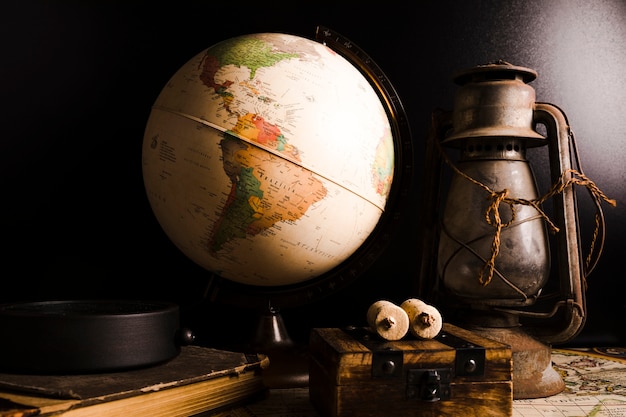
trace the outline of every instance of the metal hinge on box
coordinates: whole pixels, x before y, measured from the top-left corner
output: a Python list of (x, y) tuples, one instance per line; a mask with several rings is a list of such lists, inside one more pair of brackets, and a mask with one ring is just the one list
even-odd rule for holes
[(442, 331), (435, 339), (444, 344), (455, 348), (456, 353), (455, 358), (455, 364), (454, 375), (459, 376), (483, 376), (485, 368), (485, 348), (481, 346), (472, 343), (450, 333)]

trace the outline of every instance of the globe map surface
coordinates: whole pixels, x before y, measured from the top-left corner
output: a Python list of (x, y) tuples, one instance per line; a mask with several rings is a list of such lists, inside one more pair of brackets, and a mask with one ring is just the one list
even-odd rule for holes
[(322, 275), (348, 259), (371, 234), (385, 211), (394, 175), (394, 140), (388, 116), (379, 96), (366, 77), (346, 59), (322, 43), (296, 36), (276, 33), (259, 33), (227, 39), (199, 53), (179, 69), (164, 87), (155, 102), (146, 126), (142, 152), (143, 179), (150, 205), (159, 223), (171, 241), (192, 261), (228, 280), (253, 286), (280, 286), (300, 283)]

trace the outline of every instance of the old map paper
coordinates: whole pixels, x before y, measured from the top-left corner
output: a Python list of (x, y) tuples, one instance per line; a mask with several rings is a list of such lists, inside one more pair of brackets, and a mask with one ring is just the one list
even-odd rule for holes
[(524, 400), (514, 400), (513, 417), (626, 417), (626, 348), (618, 349), (588, 349), (583, 351), (554, 349), (552, 356), (553, 366), (561, 375), (565, 381), (566, 387), (563, 393), (542, 399)]

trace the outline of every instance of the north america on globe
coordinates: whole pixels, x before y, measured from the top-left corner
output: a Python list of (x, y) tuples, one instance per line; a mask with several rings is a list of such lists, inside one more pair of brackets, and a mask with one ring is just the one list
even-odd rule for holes
[(318, 276), (341, 264), (361, 246), (374, 229), (385, 210), (394, 172), (394, 143), (387, 113), (371, 83), (348, 61), (323, 44), (297, 36), (273, 33), (261, 33), (227, 39), (197, 54), (173, 75), (156, 99), (146, 126), (142, 156), (144, 182), (151, 207), (164, 232), (182, 252), (199, 265), (230, 280), (251, 285), (272, 286), (298, 283)]

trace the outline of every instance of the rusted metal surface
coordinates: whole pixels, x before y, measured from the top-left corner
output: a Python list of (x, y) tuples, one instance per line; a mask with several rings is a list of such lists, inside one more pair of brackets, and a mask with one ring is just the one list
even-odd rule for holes
[(562, 392), (565, 387), (564, 383), (557, 371), (553, 369), (551, 361), (551, 348), (547, 345), (540, 342), (527, 334), (520, 328), (484, 328), (471, 330), (485, 337), (511, 345), (513, 373), (512, 371), (513, 393), (513, 399), (527, 399), (548, 397)]

